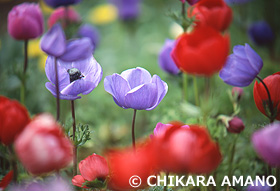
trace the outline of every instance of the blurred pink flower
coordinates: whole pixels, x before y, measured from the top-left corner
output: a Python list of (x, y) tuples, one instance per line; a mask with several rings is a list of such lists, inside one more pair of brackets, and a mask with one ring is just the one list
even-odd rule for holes
[(55, 120), (51, 115), (47, 114), (41, 114), (33, 119), (26, 127), (22, 133), (18, 137), (15, 142), (15, 150), (17, 155), (19, 159), (22, 163), (25, 168), (31, 173), (36, 175), (46, 173), (53, 171), (58, 170), (67, 166), (72, 160), (72, 143), (64, 134), (61, 127), (57, 124)]
[(66, 23), (64, 22), (67, 18), (67, 22), (70, 23), (79, 23), (81, 21), (81, 17), (80, 16), (73, 8), (69, 8), (65, 9), (65, 7), (61, 7), (57, 9), (50, 15), (50, 16), (48, 20), (48, 27), (51, 28), (55, 23), (63, 21), (61, 23), (63, 27), (66, 27)]

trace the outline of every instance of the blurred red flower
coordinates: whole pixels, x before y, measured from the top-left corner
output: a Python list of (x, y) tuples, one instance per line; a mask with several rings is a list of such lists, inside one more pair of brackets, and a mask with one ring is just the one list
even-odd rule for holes
[(83, 184), (87, 181), (93, 181), (97, 178), (103, 180), (105, 180), (109, 173), (109, 170), (107, 162), (103, 157), (98, 155), (94, 153), (93, 155), (89, 156), (85, 159), (80, 162), (79, 164), (79, 168), (81, 175), (76, 175), (72, 180), (72, 184), (76, 186), (84, 188), (88, 188), (87, 186), (83, 186)]
[(14, 141), (17, 135), (19, 135), (27, 124), (28, 124), (30, 120), (29, 115), (27, 109), (18, 102), (13, 100), (11, 100), (3, 96), (0, 96), (0, 142), (6, 145), (12, 144)]
[(41, 114), (34, 118), (26, 127), (23, 132), (19, 135), (15, 141), (15, 150), (17, 155), (19, 159), (22, 163), (25, 168), (31, 173), (36, 175), (46, 173), (53, 171), (58, 170), (67, 166), (72, 160), (73, 151), (71, 142), (64, 134), (61, 127), (57, 124), (55, 120), (51, 115), (47, 114)]
[(9, 184), (12, 180), (13, 176), (13, 170), (10, 171), (4, 176), (0, 182), (0, 190), (4, 190)]
[[(230, 7), (223, 1), (225, 0), (202, 0), (200, 1), (194, 5), (194, 8), (191, 7), (189, 10), (189, 14), (195, 15), (197, 20), (196, 25), (199, 26), (205, 26), (205, 25), (213, 27), (214, 29), (218, 31), (222, 31), (226, 30), (229, 26), (232, 20), (232, 11)], [(192, 13), (190, 10), (193, 9)]]
[(210, 76), (221, 69), (225, 63), (229, 52), (230, 40), (228, 35), (223, 36), (218, 32), (212, 28), (208, 27), (199, 27), (194, 29), (194, 31), (190, 33), (185, 33), (178, 38), (174, 49), (171, 54), (173, 59), (180, 70), (187, 73), (197, 75)]
[[(274, 74), (267, 77), (263, 80), (267, 87), (270, 93), (273, 104), (274, 112), (274, 117), (278, 120), (280, 120), (280, 72), (278, 72)], [(269, 117), (270, 115), (270, 111), (268, 99), (268, 95), (263, 84), (259, 83), (256, 81), (255, 83), (253, 92), (254, 98), (255, 103), (260, 112)]]
[(208, 132), (205, 127), (194, 125), (190, 125), (189, 128), (184, 128), (183, 124), (176, 123), (170, 128), (166, 131), (164, 136), (159, 137), (155, 136), (153, 139), (156, 145), (158, 157), (159, 169), (164, 170), (168, 172), (181, 173), (191, 173), (196, 174), (209, 173), (219, 166), (222, 158), (219, 148), (218, 144), (212, 141), (210, 136)]
[(136, 187), (138, 189), (142, 188), (148, 185), (146, 181), (149, 176), (155, 173), (156, 166), (155, 153), (153, 149), (152, 142), (148, 142), (143, 145), (137, 146), (135, 152), (132, 148), (128, 148), (124, 150), (118, 150), (112, 151), (108, 153), (108, 160), (110, 171), (109, 179), (108, 183), (108, 187), (113, 190), (133, 190), (133, 187), (129, 183), (131, 177), (135, 175), (139, 176), (141, 178), (142, 182), (140, 187)]

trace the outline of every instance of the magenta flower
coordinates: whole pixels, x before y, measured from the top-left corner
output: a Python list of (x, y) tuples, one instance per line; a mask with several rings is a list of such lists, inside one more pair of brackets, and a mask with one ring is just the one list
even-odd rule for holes
[[(58, 70), (59, 82), (60, 99), (71, 100), (80, 99), (81, 97), (77, 95), (82, 94), (86, 95), (90, 93), (94, 89), (95, 89), (101, 80), (102, 76), (102, 69), (93, 56), (86, 58), (87, 59), (71, 62), (65, 62), (59, 59), (57, 61)], [(55, 75), (55, 63), (54, 65), (55, 58), (50, 55), (47, 59), (45, 69), (47, 77), (50, 81), (45, 84), (47, 89), (56, 97), (56, 89), (55, 85), (56, 80)]]
[(56, 24), (42, 37), (41, 42), (41, 49), (49, 55), (52, 56), (56, 57), (62, 60), (62, 61), (69, 62), (80, 60), (82, 60), (91, 56), (92, 54), (93, 48), (93, 44), (92, 44), (90, 39), (86, 37), (85, 38), (77, 39), (66, 41), (66, 38), (63, 30), (60, 24)]
[(151, 110), (157, 107), (157, 106), (161, 101), (167, 93), (168, 87), (166, 83), (161, 80), (159, 76), (155, 75), (152, 78), (148, 71), (142, 68), (138, 67), (137, 68), (131, 69), (124, 71), (120, 74), (114, 74), (106, 77), (104, 81), (104, 86), (106, 91), (112, 95), (114, 100), (117, 105), (125, 109), (132, 108), (138, 110)]
[(279, 140), (280, 134), (280, 123), (276, 123), (265, 126), (264, 128), (257, 131), (253, 134), (252, 138), (252, 142), (255, 149), (259, 156), (272, 167), (280, 167), (280, 138)]
[(60, 6), (67, 6), (79, 3), (81, 0), (44, 0), (47, 5), (52, 7), (55, 8), (59, 7)]
[(40, 36), (43, 32), (44, 28), (43, 17), (41, 10), (38, 4), (32, 3), (23, 3), (16, 6), (9, 12), (8, 17), (8, 31), (10, 35), (14, 38), (18, 40), (26, 40), (36, 38)]
[(159, 67), (160, 65), (161, 69), (168, 73), (176, 75), (177, 74), (181, 71), (179, 69), (173, 60), (171, 56), (171, 53), (175, 45), (175, 40), (166, 39), (165, 43), (160, 52), (158, 59)]

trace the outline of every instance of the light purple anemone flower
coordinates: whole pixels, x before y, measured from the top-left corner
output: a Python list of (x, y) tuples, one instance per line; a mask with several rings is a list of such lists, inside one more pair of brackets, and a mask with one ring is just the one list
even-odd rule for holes
[(252, 136), (252, 142), (254, 147), (256, 151), (263, 160), (273, 167), (280, 167), (280, 138), (279, 140), (280, 134), (280, 123), (276, 123), (265, 126), (264, 128), (263, 128), (255, 132)]
[[(81, 97), (77, 95), (81, 94), (81, 93), (85, 95), (90, 93), (94, 89), (95, 89), (101, 80), (102, 76), (102, 68), (94, 58), (95, 57), (91, 56), (85, 59), (73, 62), (65, 62), (58, 59), (57, 61), (59, 81), (60, 99), (71, 100), (80, 99)], [(47, 89), (56, 97), (56, 89), (55, 85), (56, 79), (54, 74), (55, 72), (55, 57), (48, 56), (46, 63), (45, 69), (48, 80), (50, 81), (45, 84)]]
[(104, 86), (106, 91), (112, 95), (114, 100), (117, 105), (125, 109), (131, 108), (137, 110), (151, 110), (157, 107), (157, 106), (161, 101), (167, 93), (168, 87), (166, 83), (161, 80), (159, 76), (155, 75), (152, 78), (148, 71), (142, 68), (138, 67), (137, 68), (125, 70), (120, 74), (114, 74), (106, 77), (104, 81)]
[(263, 66), (263, 62), (260, 56), (247, 44), (244, 45), (246, 46), (238, 45), (233, 48), (233, 52), (234, 53), (229, 56), (228, 57), (225, 65), (220, 72), (219, 77), (226, 83), (230, 85), (240, 87), (244, 87), (250, 85), (255, 78), (256, 78)]
[(164, 46), (162, 48), (158, 57), (158, 62), (161, 69), (170, 74), (177, 75), (180, 71), (179, 69), (173, 60), (171, 56), (171, 53), (175, 45), (175, 40), (166, 39), (165, 42)]

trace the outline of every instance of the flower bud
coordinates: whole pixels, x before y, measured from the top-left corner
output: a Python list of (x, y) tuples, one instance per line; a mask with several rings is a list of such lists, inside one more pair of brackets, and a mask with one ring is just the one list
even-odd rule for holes
[(78, 34), (79, 37), (88, 37), (91, 41), (94, 47), (94, 50), (99, 44), (100, 38), (98, 30), (94, 27), (89, 24), (84, 24), (86, 25), (82, 25), (79, 29)]
[(239, 100), (240, 102), (240, 100), (244, 93), (243, 89), (239, 87), (233, 87), (232, 90), (232, 94), (233, 98), (236, 98), (238, 102)]
[(227, 129), (229, 132), (238, 134), (242, 132), (243, 131), (245, 127), (243, 122), (240, 118), (236, 117), (235, 117), (231, 119), (228, 123)]
[(8, 19), (8, 31), (10, 35), (14, 38), (18, 40), (26, 40), (36, 38), (42, 34), (44, 29), (43, 22), (43, 16), (40, 8), (38, 4), (32, 3), (23, 3), (13, 7), (13, 9), (9, 12)]
[(11, 100), (3, 96), (0, 96), (0, 142), (6, 145), (12, 144), (17, 136), (18, 136), (29, 122), (30, 120), (28, 112), (25, 107), (16, 101)]

